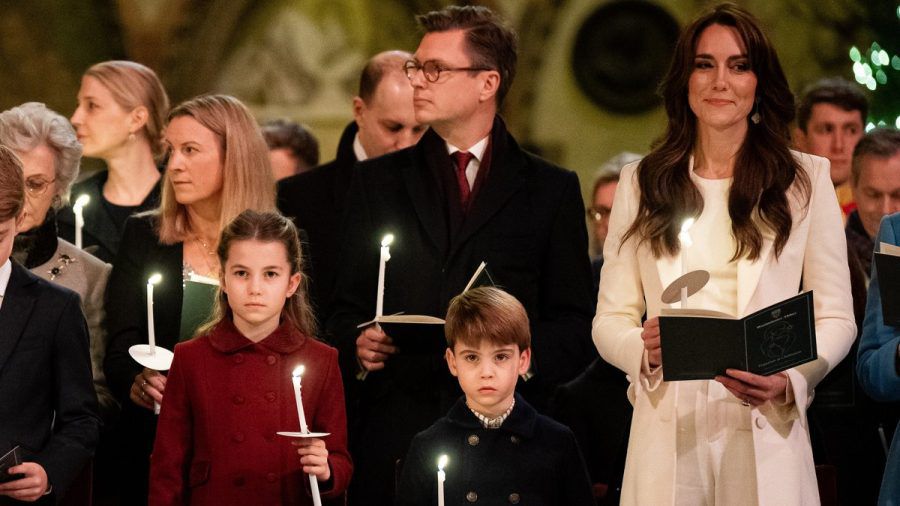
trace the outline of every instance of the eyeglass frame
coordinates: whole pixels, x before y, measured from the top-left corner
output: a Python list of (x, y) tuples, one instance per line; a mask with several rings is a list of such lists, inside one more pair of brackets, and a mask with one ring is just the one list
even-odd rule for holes
[[(431, 83), (436, 83), (440, 78), (442, 72), (463, 71), (468, 71), (472, 72), (496, 70), (495, 69), (486, 67), (444, 67), (435, 60), (430, 60), (420, 63), (416, 59), (411, 59), (404, 62), (403, 67), (404, 72), (408, 79), (412, 80), (419, 71), (421, 71), (425, 80)], [(430, 78), (428, 73), (424, 68), (429, 65), (435, 66), (437, 69), (434, 79)]]
[[(27, 194), (33, 197), (40, 197), (46, 192), (50, 185), (56, 182), (57, 178), (55, 177), (51, 180), (48, 181), (41, 176), (32, 176), (25, 179), (24, 184), (25, 189)], [(36, 188), (29, 185), (29, 181), (33, 181), (34, 180), (38, 180), (42, 182), (41, 186)]]

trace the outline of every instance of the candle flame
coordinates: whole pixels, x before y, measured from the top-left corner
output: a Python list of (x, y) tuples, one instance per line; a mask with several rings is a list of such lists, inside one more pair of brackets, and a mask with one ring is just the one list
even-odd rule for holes
[(161, 274), (157, 273), (155, 273), (149, 277), (147, 282), (151, 285), (155, 285), (161, 282), (162, 278)]
[(292, 375), (292, 376), (296, 378), (302, 376), (305, 370), (305, 366), (303, 365), (299, 365), (293, 370)]
[(394, 235), (389, 233), (382, 238), (381, 245), (384, 247), (391, 245), (394, 239)]
[(695, 222), (695, 218), (688, 218), (682, 222), (680, 232), (683, 234), (688, 232)]
[(446, 455), (441, 455), (438, 460), (438, 468), (441, 472), (447, 464), (448, 460), (448, 456)]
[(81, 194), (76, 200), (73, 206), (75, 208), (80, 210), (82, 208), (89, 203), (90, 199), (90, 196), (86, 194)]

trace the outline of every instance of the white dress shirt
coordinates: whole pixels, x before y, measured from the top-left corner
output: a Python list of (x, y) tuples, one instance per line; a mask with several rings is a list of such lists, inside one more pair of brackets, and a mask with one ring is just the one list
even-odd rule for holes
[[(475, 180), (488, 144), (489, 136), (486, 136), (467, 150), (473, 157), (470, 161), (466, 169), (466, 178), (471, 190), (474, 186)], [(463, 150), (447, 142), (448, 154), (452, 155), (455, 152)]]
[(1, 308), (5, 297), (6, 291), (11, 274), (12, 268), (11, 262), (8, 258), (5, 263), (0, 267), (0, 306)]

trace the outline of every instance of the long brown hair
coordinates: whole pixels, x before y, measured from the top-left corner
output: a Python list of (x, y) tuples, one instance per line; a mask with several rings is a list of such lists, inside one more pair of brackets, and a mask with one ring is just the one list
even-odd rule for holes
[[(221, 226), (229, 222), (246, 208), (261, 211), (275, 211), (275, 184), (271, 169), (267, 146), (259, 128), (247, 107), (234, 97), (223, 95), (207, 95), (194, 98), (179, 105), (171, 111), (168, 118), (169, 123), (176, 117), (187, 116), (192, 118), (215, 134), (221, 142), (223, 157), (223, 185), (221, 193), (219, 218)], [(168, 170), (163, 178), (161, 200), (159, 209), (158, 230), (160, 241), (164, 244), (174, 244), (184, 240), (189, 236), (190, 228), (186, 207), (176, 201), (172, 182)]]
[[(309, 337), (316, 337), (317, 323), (308, 297), (307, 278), (303, 271), (303, 258), (297, 230), (292, 221), (275, 212), (261, 212), (249, 209), (242, 212), (223, 229), (217, 250), (217, 255), (220, 262), (220, 276), (224, 276), (226, 263), (231, 245), (238, 241), (253, 240), (263, 242), (276, 242), (285, 246), (291, 274), (301, 273), (300, 285), (283, 306), (281, 320), (287, 320), (294, 327)], [(197, 335), (206, 334), (225, 318), (233, 319), (233, 314), (228, 302), (226, 293), (219, 289), (213, 315), (208, 323), (198, 330)]]
[(688, 103), (688, 83), (693, 70), (696, 45), (702, 32), (712, 24), (735, 28), (746, 50), (751, 68), (757, 78), (757, 110), (760, 117), (758, 125), (750, 122), (747, 135), (737, 154), (728, 205), (736, 247), (732, 261), (745, 256), (751, 260), (759, 259), (762, 243), (761, 224), (775, 232), (774, 250), (777, 257), (787, 242), (792, 226), (792, 218), (787, 193), (796, 180), (796, 196), (806, 208), (811, 190), (809, 178), (790, 152), (789, 125), (795, 114), (793, 97), (773, 46), (750, 13), (732, 4), (725, 3), (717, 6), (691, 23), (682, 33), (676, 45), (671, 65), (660, 87), (668, 118), (667, 130), (637, 167), (637, 177), (641, 195), (636, 218), (624, 235), (623, 242), (632, 236), (648, 241), (654, 256), (675, 255), (680, 247), (677, 235), (683, 218), (699, 216), (703, 209), (703, 198), (690, 179), (689, 163), (696, 144), (697, 120)]

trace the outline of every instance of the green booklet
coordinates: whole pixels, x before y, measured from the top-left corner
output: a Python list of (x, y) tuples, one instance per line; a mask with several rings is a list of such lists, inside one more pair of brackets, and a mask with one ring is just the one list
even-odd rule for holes
[(812, 291), (807, 291), (739, 319), (727, 314), (697, 309), (662, 309), (659, 320), (664, 381), (711, 379), (718, 375), (723, 375), (728, 368), (739, 369), (761, 375), (770, 375), (816, 359), (817, 354)]
[(193, 338), (198, 329), (211, 318), (219, 288), (218, 280), (191, 273), (183, 282), (183, 295), (182, 312), (179, 341), (185, 341)]

